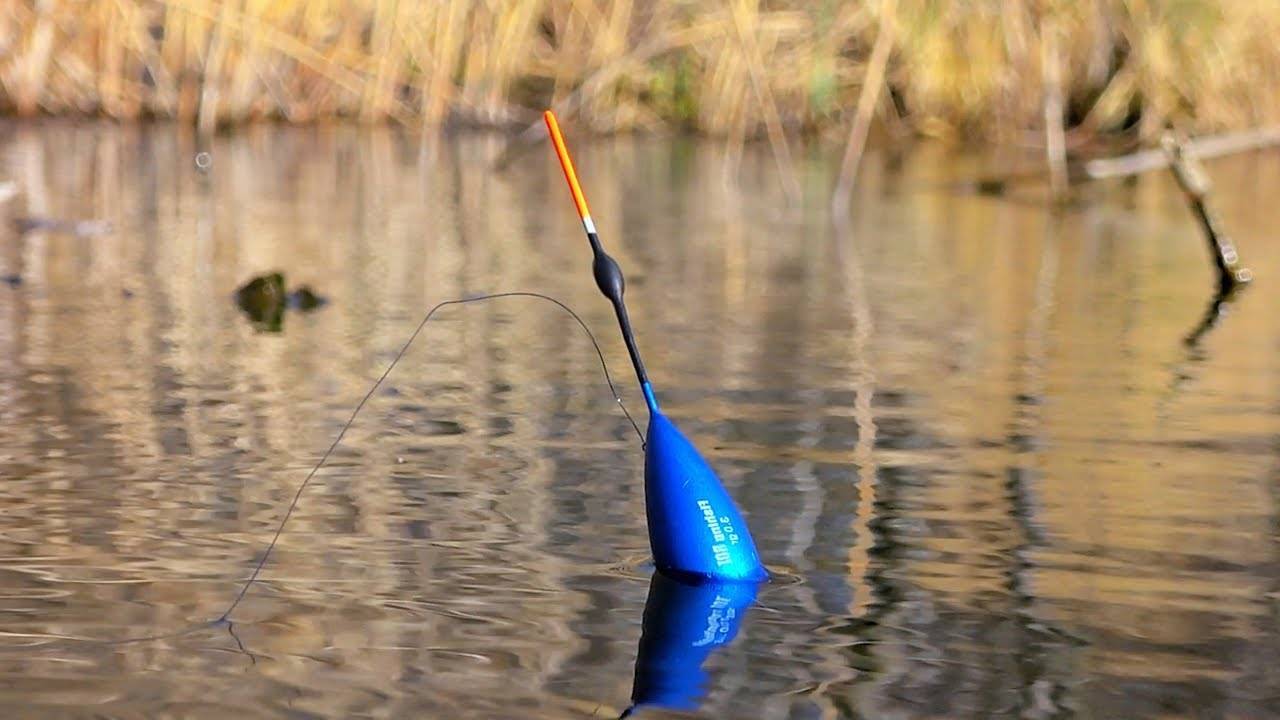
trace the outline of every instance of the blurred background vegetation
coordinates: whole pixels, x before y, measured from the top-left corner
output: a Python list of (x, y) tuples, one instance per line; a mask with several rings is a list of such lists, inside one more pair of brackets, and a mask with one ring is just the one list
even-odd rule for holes
[[(154, 117), (197, 123), (204, 130), (266, 118), (305, 122), (334, 117), (432, 127), (444, 124), (499, 126), (528, 123), (549, 103), (594, 130), (679, 129), (740, 139), (778, 132), (846, 134), (865, 85), (876, 85), (869, 109), (889, 132), (1015, 143), (1061, 118), (1069, 144), (1124, 130), (1148, 140), (1171, 122), (1196, 131), (1244, 128), (1280, 119), (1280, 15), (1275, 0), (873, 1), (508, 0), (501, 2), (378, 0), (10, 0), (0, 12), (0, 109), (9, 114), (101, 115), (124, 120)], [(878, 65), (873, 50), (879, 38), (884, 47)]]

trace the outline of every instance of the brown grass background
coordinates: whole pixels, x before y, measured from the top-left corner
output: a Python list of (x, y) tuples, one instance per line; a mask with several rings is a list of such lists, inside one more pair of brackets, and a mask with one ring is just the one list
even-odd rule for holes
[(1047, 83), (1061, 84), (1064, 125), (1076, 137), (1127, 130), (1149, 138), (1170, 122), (1198, 131), (1244, 128), (1280, 119), (1280, 8), (1274, 0), (878, 1), (509, 0), (501, 2), (374, 0), (11, 0), (0, 9), (0, 110), (12, 114), (100, 115), (125, 120), (155, 116), (197, 123), (203, 130), (268, 118), (300, 123), (337, 117), (431, 128), (445, 124), (507, 125), (534, 121), (538, 110), (552, 103), (592, 130), (680, 129), (740, 139), (777, 131), (847, 134), (863, 86), (874, 76), (870, 55), (879, 32), (888, 31), (893, 42), (873, 109), (878, 123), (895, 132), (969, 139), (1010, 141), (1045, 127)]

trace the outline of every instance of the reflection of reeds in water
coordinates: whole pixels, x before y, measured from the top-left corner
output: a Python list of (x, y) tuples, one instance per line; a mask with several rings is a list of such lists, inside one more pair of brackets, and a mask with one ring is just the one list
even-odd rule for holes
[[(1026, 680), (1049, 689), (1100, 676), (1118, 696), (1141, 695), (1132, 667), (1181, 692), (1227, 690), (1195, 679), (1245, 667), (1259, 685), (1274, 681), (1275, 544), (1255, 540), (1275, 528), (1276, 476), (1250, 483), (1251, 461), (1226, 451), (1237, 441), (1265, 463), (1274, 411), (1254, 411), (1258, 376), (1207, 364), (1170, 423), (1152, 411), (1197, 294), (1180, 268), (1203, 252), (1192, 229), (1170, 242), (1155, 211), (1185, 225), (1170, 183), (1139, 183), (1125, 242), (1096, 213), (1064, 213), (1054, 235), (1041, 211), (944, 194), (898, 195), (880, 156), (868, 157), (847, 239), (830, 239), (825, 218), (774, 217), (763, 178), (773, 162), (765, 148), (745, 148), (742, 190), (723, 186), (716, 146), (623, 139), (581, 146), (602, 231), (628, 272), (639, 337), (668, 409), (688, 427), (740, 499), (771, 562), (787, 563), (735, 647), (719, 656), (712, 705), (724, 717), (788, 717), (793, 706), (828, 717), (921, 713), (957, 697), (989, 703), (971, 714), (990, 716), (1022, 699)], [(579, 227), (563, 200), (554, 161), (520, 162), (499, 178), (473, 159), (498, 149), (492, 138), (461, 137), (417, 166), (394, 131), (256, 128), (210, 142), (215, 164), (207, 176), (168, 159), (194, 154), (190, 132), (54, 126), (18, 129), (1, 149), (33, 215), (110, 217), (121, 231), (87, 243), (33, 233), (23, 245), (0, 243), (4, 268), (27, 278), (22, 291), (0, 295), (0, 378), (5, 446), (44, 453), (2, 460), (0, 498), (29, 500), (0, 518), (0, 536), (64, 579), (97, 569), (120, 584), (71, 584), (71, 598), (10, 624), (46, 629), (54, 619), (109, 635), (103, 621), (169, 628), (221, 608), (304, 471), (421, 311), (440, 299), (483, 289), (549, 289), (587, 314), (615, 368), (627, 367), (608, 308), (591, 285)], [(501, 718), (517, 706), (540, 718), (626, 698), (644, 586), (613, 567), (645, 555), (638, 453), (596, 377), (589, 346), (553, 312), (517, 305), (459, 310), (427, 335), (395, 376), (398, 395), (379, 398), (353, 430), (348, 449), (310, 491), (242, 619), (245, 645), (268, 658), (341, 658), (331, 675), (302, 660), (265, 663), (280, 685), (307, 689), (306, 711), (360, 713), (369, 687), (458, 704), (421, 715)], [(332, 306), (265, 339), (244, 328), (228, 296), (243, 278), (278, 265), (335, 298)], [(1274, 339), (1248, 303), (1212, 337), (1236, 343), (1242, 364), (1266, 362)], [(1231, 199), (1254, 207), (1277, 175), (1261, 162)], [(937, 155), (907, 160), (905, 181), (937, 169)], [(1039, 625), (1086, 633), (1089, 653)], [(121, 662), (153, 667), (149, 647), (132, 646)], [(1224, 207), (1248, 234), (1265, 218)], [(467, 433), (431, 435), (430, 424), (453, 421)], [(1260, 271), (1276, 265), (1265, 244), (1256, 249)]]
[(1276, 117), (1280, 104), (1280, 19), (1271, 0), (1191, 1), (1175, 4), (1130, 0), (1034, 4), (941, 3), (925, 0), (878, 3), (733, 2), (521, 0), (494, 5), (467, 1), (347, 0), (265, 2), (261, 0), (24, 0), (0, 13), (0, 104), (13, 113), (99, 113), (118, 118), (157, 116), (197, 121), (205, 128), (263, 117), (300, 121), (335, 116), (436, 125), (447, 118), (488, 124), (527, 120), (533, 110), (564, 99), (598, 131), (670, 124), (738, 138), (766, 132), (780, 148), (782, 131), (847, 125), (864, 85), (878, 82), (883, 64), (870, 57), (887, 11), (898, 34), (884, 80), (891, 98), (880, 102), (880, 115), (927, 133), (972, 132), (1006, 139), (1043, 124), (1045, 89), (1061, 87), (1068, 124), (1089, 131), (1114, 129), (1138, 119), (1143, 131), (1156, 131), (1170, 118), (1191, 115), (1202, 127), (1241, 126)]
[[(96, 596), (89, 590), (31, 620), (33, 627), (102, 636), (167, 630), (213, 616), (228, 603), (249, 556), (259, 551), (304, 470), (333, 432), (332, 422), (368, 384), (420, 312), (434, 301), (481, 285), (520, 286), (530, 267), (492, 254), (488, 237), (521, 238), (524, 215), (488, 211), (519, 206), (514, 186), (492, 184), (480, 164), (424, 168), (437, 183), (424, 201), (419, 172), (395, 148), (391, 135), (318, 131), (257, 145), (253, 135), (215, 146), (216, 169), (204, 177), (158, 158), (191, 155), (190, 134), (59, 127), (50, 138), (25, 127), (3, 147), (8, 167), (24, 184), (29, 212), (122, 218), (121, 231), (85, 245), (32, 233), (14, 254), (4, 233), (5, 268), (25, 275), (24, 291), (0, 300), (0, 393), (11, 421), (4, 446), (27, 448), (43, 469), (19, 474), (11, 456), (4, 457), (5, 497), (35, 498), (48, 477), (56, 488), (43, 494), (39, 512), (7, 514), (3, 537), (57, 556), (51, 582), (91, 575), (119, 582)], [(568, 445), (548, 432), (550, 426), (595, 445), (594, 460), (632, 447), (603, 436), (592, 410), (612, 419), (613, 404), (596, 392), (570, 393), (579, 377), (593, 392), (603, 387), (585, 338), (565, 331), (564, 318), (533, 305), (514, 303), (455, 314), (432, 327), (394, 380), (396, 395), (376, 398), (305, 498), (263, 580), (240, 611), (250, 649), (271, 653), (289, 646), (356, 648), (370, 674), (393, 675), (405, 666), (432, 668), (442, 683), (480, 687), (489, 680), (465, 656), (485, 652), (462, 627), (467, 621), (505, 628), (503, 604), (484, 583), (483, 553), (508, 547), (504, 586), (521, 588), (510, 609), (525, 639), (502, 647), (534, 679), (554, 671), (574, 646), (564, 623), (575, 605), (561, 593), (561, 564), (542, 552), (555, 517), (556, 470), (540, 443)], [(248, 333), (229, 300), (230, 287), (257, 270), (279, 266), (345, 300), (336, 312), (293, 323), (276, 339)], [(356, 608), (384, 605), (397, 617), (464, 619), (441, 629), (422, 619), (410, 630), (373, 622), (354, 636), (305, 608), (322, 608), (357, 588)], [(115, 589), (154, 604), (156, 612), (118, 614), (97, 603)], [(267, 640), (253, 624), (265, 616), (289, 629)], [(153, 648), (139, 644), (122, 653), (120, 662), (139, 665)], [(462, 423), (464, 435), (430, 435), (433, 421)], [(18, 367), (41, 368), (51, 389), (27, 381)], [(499, 697), (514, 674), (505, 668), (487, 693)], [(250, 198), (275, 198), (266, 223)], [(365, 556), (360, 563), (334, 563), (346, 551)], [(564, 362), (533, 362), (538, 347)], [(451, 540), (480, 534), (481, 541), (452, 547)], [(365, 182), (384, 188), (368, 203)], [(506, 480), (481, 486), (471, 480), (480, 476)], [(509, 429), (488, 424), (509, 414)], [(552, 247), (538, 252), (565, 261)]]

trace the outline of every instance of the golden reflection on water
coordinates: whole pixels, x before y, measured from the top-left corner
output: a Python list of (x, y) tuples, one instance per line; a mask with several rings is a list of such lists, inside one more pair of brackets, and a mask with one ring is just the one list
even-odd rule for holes
[[(535, 151), (496, 174), (497, 137), (455, 136), (428, 153), (390, 130), (255, 128), (205, 147), (170, 127), (6, 126), (0, 136), (0, 177), (17, 181), (24, 195), (1, 210), (0, 272), (21, 274), (21, 286), (0, 286), (0, 635), (0, 709), (28, 717), (72, 708), (148, 716), (434, 716), (462, 718), (615, 716), (626, 705), (647, 582), (640, 448), (608, 395), (587, 339), (557, 310), (520, 299), (451, 310), (425, 334), (310, 488), (258, 587), (236, 613), (236, 639), (222, 629), (123, 647), (48, 641), (49, 636), (107, 639), (174, 630), (219, 615), (259, 554), (298, 482), (428, 306), (464, 294), (513, 290), (547, 291), (578, 309), (598, 333), (630, 407), (641, 408), (607, 307), (591, 287), (580, 234), (551, 158)], [(1268, 278), (1280, 275), (1267, 202), (1280, 185), (1280, 168), (1259, 155), (1214, 164), (1221, 213), (1259, 279), (1196, 348), (1183, 347), (1213, 288), (1202, 245), (1170, 181), (1158, 175), (1098, 189), (1059, 214), (1032, 203), (938, 192), (938, 178), (974, 172), (973, 160), (925, 147), (903, 158), (869, 156), (849, 225), (832, 227), (824, 212), (832, 163), (814, 151), (801, 169), (805, 199), (787, 208), (763, 147), (740, 158), (740, 182), (728, 183), (720, 151), (691, 141), (629, 138), (581, 144), (579, 161), (605, 241), (628, 273), (631, 312), (663, 403), (707, 452), (750, 515), (762, 551), (785, 579), (764, 590), (735, 645), (713, 658), (707, 717), (1258, 716), (1280, 690), (1280, 498), (1279, 325)], [(230, 298), (240, 282), (275, 268), (332, 299), (320, 312), (286, 315), (282, 334), (255, 333)], [(92, 239), (10, 229), (15, 215), (111, 219), (115, 232)], [(193, 159), (210, 151), (207, 174)]]

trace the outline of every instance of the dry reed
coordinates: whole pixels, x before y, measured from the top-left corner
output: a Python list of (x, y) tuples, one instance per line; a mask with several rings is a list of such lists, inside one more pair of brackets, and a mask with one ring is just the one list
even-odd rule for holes
[[(99, 114), (116, 118), (163, 117), (198, 123), (204, 129), (263, 118), (302, 122), (329, 117), (435, 125), (450, 123), (494, 125), (529, 122), (547, 103), (570, 99), (578, 121), (600, 132), (671, 126), (739, 138), (766, 134), (783, 149), (782, 132), (829, 130), (846, 136), (865, 83), (882, 81), (887, 92), (876, 105), (877, 116), (925, 134), (1016, 140), (1044, 137), (1046, 93), (1061, 93), (1067, 140), (1128, 128), (1152, 138), (1171, 121), (1193, 130), (1236, 128), (1280, 121), (1280, 17), (1273, 0), (1182, 0), (1088, 0), (1080, 2), (902, 0), (898, 3), (731, 0), (507, 0), (500, 2), (380, 0), (13, 0), (0, 8), (0, 110), (17, 114)], [(896, 38), (889, 62), (869, 62), (887, 7)]]

